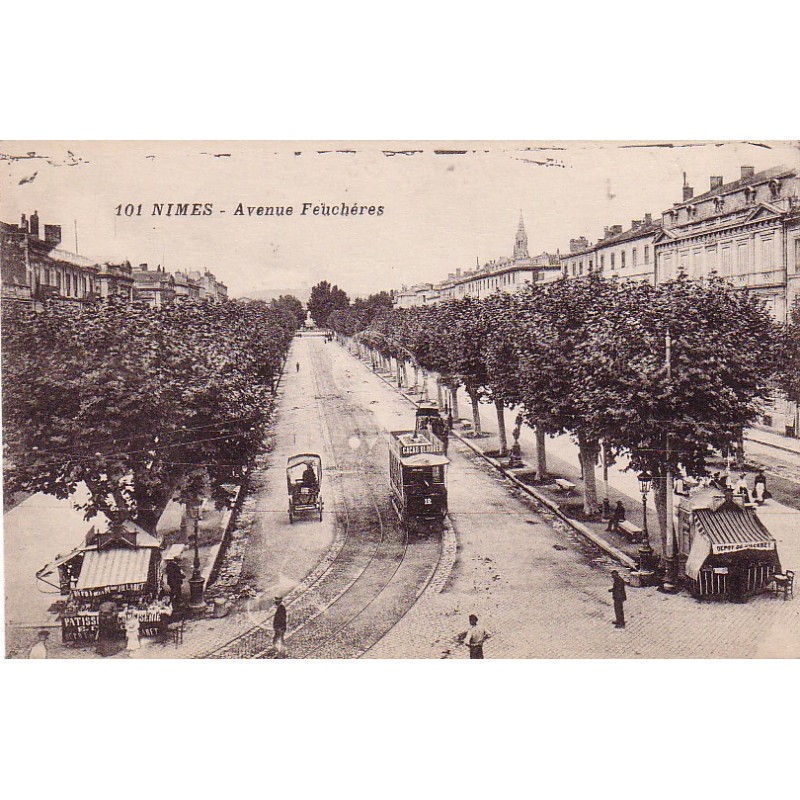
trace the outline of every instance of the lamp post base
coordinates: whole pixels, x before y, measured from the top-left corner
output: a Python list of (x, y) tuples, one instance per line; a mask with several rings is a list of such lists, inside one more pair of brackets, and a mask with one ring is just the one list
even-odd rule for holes
[(638, 569), (640, 584), (642, 586), (650, 586), (654, 584), (655, 580), (655, 572), (653, 563), (654, 559), (654, 551), (646, 539), (643, 544), (639, 546), (639, 560)]
[(205, 604), (203, 595), (204, 593), (204, 586), (205, 582), (201, 575), (194, 573), (188, 582), (190, 593), (190, 607), (194, 609), (204, 608)]

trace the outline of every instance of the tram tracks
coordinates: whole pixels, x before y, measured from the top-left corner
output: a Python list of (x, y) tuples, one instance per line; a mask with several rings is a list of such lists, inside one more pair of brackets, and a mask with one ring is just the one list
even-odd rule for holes
[[(309, 343), (318, 408), (330, 465), (326, 481), (333, 491), (338, 535), (327, 556), (285, 599), (291, 622), (286, 637), (292, 658), (336, 658), (357, 657), (368, 651), (408, 612), (433, 579), (441, 557), (441, 541), (437, 536), (411, 543), (406, 532), (395, 522), (388, 498), (377, 495), (374, 485), (384, 486), (383, 472), (378, 461), (384, 446), (368, 448), (362, 438), (353, 443), (354, 432), (380, 439), (366, 412), (359, 414), (338, 391), (328, 364), (321, 358), (319, 347)], [(273, 658), (271, 615), (206, 657)]]

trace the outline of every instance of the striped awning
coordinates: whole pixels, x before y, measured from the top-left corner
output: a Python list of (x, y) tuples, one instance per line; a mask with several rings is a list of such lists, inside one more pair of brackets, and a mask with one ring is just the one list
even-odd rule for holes
[(776, 541), (751, 509), (742, 508), (732, 502), (726, 502), (716, 510), (706, 509), (695, 509), (694, 514), (699, 528), (709, 541), (712, 554), (730, 553), (745, 550), (776, 550)]
[(78, 597), (96, 596), (101, 593), (135, 591), (143, 590), (148, 580), (151, 558), (160, 551), (153, 547), (137, 548), (116, 547), (103, 550), (86, 550), (83, 564), (73, 592)]

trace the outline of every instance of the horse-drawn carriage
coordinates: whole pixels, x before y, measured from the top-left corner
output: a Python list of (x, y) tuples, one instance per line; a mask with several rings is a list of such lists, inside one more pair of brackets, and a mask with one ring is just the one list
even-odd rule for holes
[(307, 453), (293, 456), (288, 459), (286, 471), (287, 477), (287, 487), (289, 495), (289, 507), (288, 511), (290, 525), (298, 514), (306, 512), (316, 512), (320, 521), (322, 520), (323, 506), (323, 499), (321, 491), (322, 464), (320, 455)]

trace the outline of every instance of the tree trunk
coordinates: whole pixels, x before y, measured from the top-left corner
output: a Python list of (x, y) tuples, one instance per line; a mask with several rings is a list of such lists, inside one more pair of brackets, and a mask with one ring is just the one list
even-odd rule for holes
[[(654, 501), (657, 514), (658, 524), (658, 534), (661, 545), (659, 550), (654, 548), (661, 558), (665, 560), (667, 553), (667, 542), (668, 532), (670, 528), (667, 518), (667, 487), (665, 471), (661, 465), (657, 470), (654, 470), (653, 489)], [(651, 547), (655, 537), (651, 536)]]
[(402, 388), (403, 383), (402, 382), (401, 365), (399, 359), (395, 359), (396, 373), (396, 380), (398, 388)]
[(578, 438), (579, 450), (579, 456), (582, 468), (584, 487), (584, 513), (588, 515), (594, 514), (598, 510), (595, 470), (597, 457), (599, 450), (598, 441), (588, 442), (580, 434)]
[(474, 434), (479, 435), (482, 433), (478, 398), (477, 392), (467, 389), (469, 395), (472, 407), (473, 423)]
[(453, 419), (457, 422), (460, 418), (458, 403), (458, 386), (459, 385), (455, 384), (450, 385), (451, 403), (451, 408)]
[(546, 435), (541, 425), (536, 425), (535, 430), (536, 444), (537, 466), (538, 479), (543, 480), (547, 475), (546, 442)]
[(505, 457), (508, 451), (506, 430), (504, 414), (504, 407), (503, 403), (499, 401), (495, 401), (498, 425), (500, 457)]
[(422, 394), (422, 398), (421, 399), (426, 401), (429, 399), (428, 392), (428, 375), (427, 371), (423, 368), (421, 368), (422, 378), (422, 386), (421, 390)]
[(404, 358), (401, 362), (402, 366), (403, 386), (408, 387), (409, 385), (407, 367), (407, 363)]

